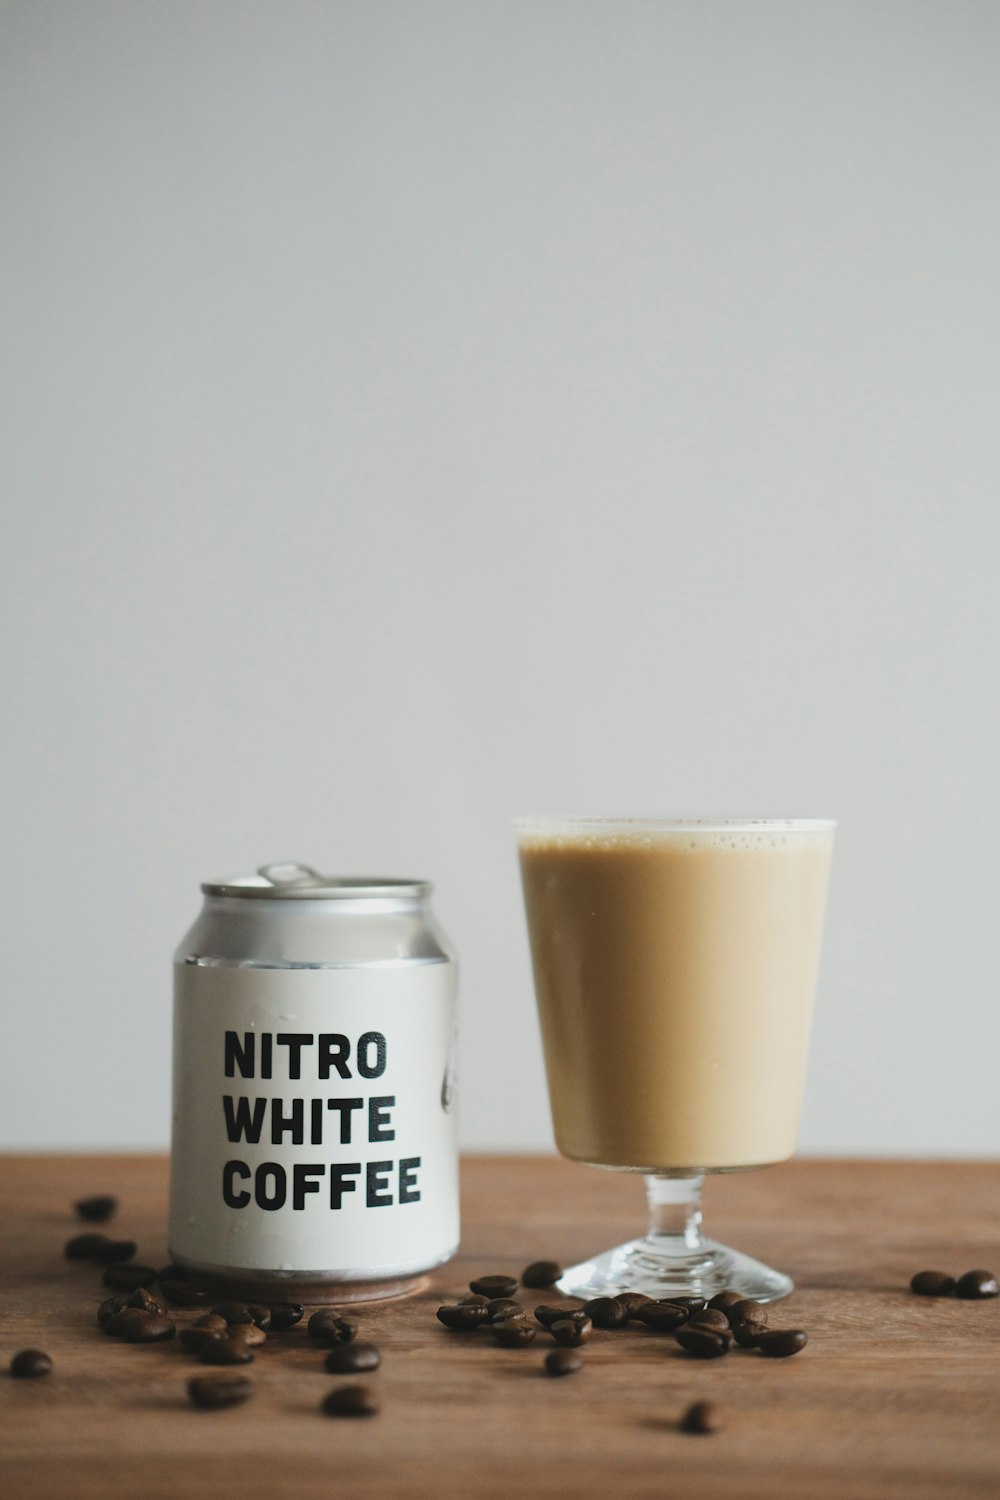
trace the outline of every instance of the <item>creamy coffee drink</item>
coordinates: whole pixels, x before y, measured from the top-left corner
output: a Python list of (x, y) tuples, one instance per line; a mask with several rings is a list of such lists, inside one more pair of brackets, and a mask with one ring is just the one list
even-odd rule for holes
[(559, 1151), (572, 1159), (597, 1165), (657, 1171), (750, 1167), (784, 1160), (795, 1150), (833, 836), (832, 823), (650, 823), (547, 819), (518, 826), (521, 867), (552, 1112)]

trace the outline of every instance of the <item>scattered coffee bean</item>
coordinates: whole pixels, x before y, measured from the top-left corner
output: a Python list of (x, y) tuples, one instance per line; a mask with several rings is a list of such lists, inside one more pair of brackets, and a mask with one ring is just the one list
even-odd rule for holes
[(245, 1304), (234, 1301), (224, 1301), (214, 1305), (211, 1310), (216, 1315), (223, 1318), (229, 1326), (244, 1323), (252, 1323), (254, 1319), (250, 1307)]
[(198, 1317), (193, 1325), (194, 1329), (209, 1330), (223, 1334), (228, 1333), (228, 1325), (223, 1317), (213, 1312), (209, 1312)]
[(672, 1302), (677, 1305), (687, 1308), (690, 1314), (700, 1311), (707, 1307), (707, 1300), (704, 1296), (688, 1295), (670, 1298), (663, 1300)]
[(226, 1336), (216, 1336), (205, 1341), (198, 1352), (202, 1363), (217, 1365), (233, 1365), (251, 1362), (254, 1357), (251, 1350), (244, 1341)]
[(339, 1316), (321, 1323), (318, 1341), (326, 1347), (332, 1347), (349, 1343), (355, 1339), (358, 1331), (358, 1326), (344, 1318)]
[(634, 1321), (638, 1321), (641, 1309), (653, 1300), (644, 1294), (630, 1291), (616, 1294), (615, 1300), (624, 1308), (628, 1319)]
[(307, 1332), (310, 1337), (318, 1339), (323, 1325), (340, 1317), (340, 1314), (336, 1308), (324, 1307), (311, 1315), (307, 1324)]
[(747, 1348), (756, 1347), (760, 1336), (769, 1332), (766, 1325), (757, 1323), (738, 1323), (731, 1326), (732, 1337), (740, 1347)]
[(498, 1300), (496, 1299), (490, 1299), (480, 1294), (470, 1294), (459, 1299), (457, 1305), (462, 1306), (470, 1306), (477, 1305), (488, 1306), (491, 1300)]
[(271, 1304), (271, 1330), (276, 1332), (286, 1331), (299, 1323), (304, 1315), (304, 1306), (300, 1304), (284, 1303)]
[(50, 1357), (42, 1351), (34, 1349), (24, 1349), (11, 1358), (9, 1367), (10, 1375), (15, 1378), (38, 1378), (49, 1374), (54, 1366)]
[(254, 1322), (234, 1324), (228, 1329), (228, 1337), (242, 1341), (245, 1344), (252, 1347), (260, 1345), (267, 1341), (268, 1334)]
[(200, 1353), (201, 1349), (209, 1342), (221, 1340), (229, 1335), (226, 1329), (221, 1330), (196, 1326), (182, 1328), (179, 1333), (180, 1343), (186, 1348), (196, 1353)]
[(583, 1311), (582, 1307), (541, 1305), (534, 1309), (534, 1315), (537, 1321), (545, 1327), (550, 1327), (553, 1323), (570, 1318), (583, 1318), (587, 1316)]
[(133, 1291), (141, 1287), (152, 1287), (156, 1281), (156, 1273), (154, 1268), (133, 1262), (109, 1265), (103, 1274), (102, 1280), (105, 1285), (116, 1290)]
[(683, 1415), (679, 1424), (682, 1431), (693, 1434), (710, 1434), (718, 1429), (719, 1423), (715, 1407), (710, 1401), (700, 1400), (689, 1406)]
[(694, 1315), (689, 1321), (688, 1327), (705, 1327), (712, 1328), (726, 1332), (730, 1331), (730, 1322), (725, 1313), (718, 1309), (708, 1308)]
[(379, 1412), (379, 1403), (372, 1389), (364, 1385), (339, 1386), (322, 1401), (321, 1410), (329, 1416), (357, 1417), (371, 1417)]
[(731, 1325), (737, 1323), (757, 1323), (763, 1325), (767, 1323), (767, 1311), (760, 1303), (753, 1299), (742, 1299), (724, 1310)]
[(525, 1315), (525, 1309), (521, 1303), (515, 1300), (507, 1298), (490, 1299), (485, 1305), (490, 1323), (499, 1321), (512, 1316), (521, 1316)]
[(439, 1307), (436, 1314), (439, 1321), (450, 1330), (468, 1332), (490, 1322), (486, 1303), (479, 1304), (465, 1305), (447, 1305)]
[(210, 1293), (186, 1281), (165, 1279), (160, 1279), (160, 1291), (165, 1300), (172, 1306), (183, 1307), (203, 1306), (211, 1300)]
[(96, 1232), (87, 1232), (73, 1237), (65, 1245), (64, 1250), (65, 1258), (73, 1260), (94, 1260), (98, 1259), (105, 1246), (113, 1243), (106, 1235)]
[(469, 1285), (471, 1292), (484, 1295), (490, 1299), (512, 1297), (518, 1286), (516, 1278), (506, 1275), (489, 1275), (474, 1279)]
[(744, 1300), (741, 1293), (729, 1290), (725, 1290), (712, 1297), (707, 1304), (710, 1309), (716, 1309), (725, 1311)]
[(582, 1357), (570, 1348), (559, 1348), (548, 1351), (544, 1360), (544, 1367), (548, 1375), (556, 1377), (570, 1375), (577, 1372), (582, 1368), (583, 1362)]
[(140, 1308), (127, 1308), (117, 1315), (115, 1320), (121, 1335), (126, 1342), (135, 1343), (161, 1342), (174, 1337), (176, 1331), (175, 1324), (167, 1317), (154, 1312), (148, 1312)]
[(686, 1325), (676, 1329), (675, 1338), (678, 1344), (688, 1353), (697, 1358), (717, 1358), (727, 1353), (732, 1340), (716, 1329)]
[(597, 1297), (584, 1304), (584, 1312), (590, 1317), (594, 1327), (601, 1329), (612, 1329), (622, 1327), (628, 1320), (628, 1315), (624, 1307), (614, 1297)]
[(567, 1347), (577, 1347), (590, 1339), (593, 1329), (592, 1321), (587, 1315), (560, 1320), (555, 1322), (549, 1326), (549, 1331), (558, 1344)]
[(140, 1285), (128, 1298), (128, 1306), (132, 1308), (138, 1308), (150, 1313), (155, 1313), (163, 1317), (167, 1317), (167, 1308), (164, 1302), (146, 1287)]
[(531, 1263), (525, 1268), (521, 1276), (521, 1284), (527, 1289), (541, 1289), (553, 1285), (563, 1274), (562, 1266), (550, 1259)]
[(756, 1345), (761, 1354), (767, 1357), (778, 1358), (788, 1357), (797, 1353), (807, 1344), (807, 1334), (801, 1330), (787, 1329), (789, 1330), (762, 1330), (757, 1337)]
[(956, 1284), (956, 1293), (959, 1298), (972, 1300), (996, 1297), (1000, 1289), (997, 1278), (994, 1273), (981, 1269), (974, 1269), (960, 1276)]
[(326, 1355), (325, 1368), (329, 1373), (342, 1374), (362, 1373), (376, 1369), (380, 1364), (380, 1354), (375, 1345), (363, 1341), (335, 1347)]
[(638, 1319), (654, 1332), (672, 1332), (687, 1323), (689, 1316), (688, 1309), (673, 1303), (651, 1301), (639, 1310)]
[(187, 1389), (191, 1402), (200, 1408), (213, 1410), (226, 1408), (242, 1403), (252, 1394), (253, 1384), (249, 1377), (239, 1374), (195, 1377), (189, 1380)]
[(129, 1305), (129, 1298), (126, 1294), (118, 1293), (102, 1301), (97, 1310), (97, 1318), (102, 1327), (106, 1328), (111, 1319)]
[(911, 1278), (910, 1289), (918, 1295), (939, 1297), (954, 1294), (956, 1287), (956, 1281), (954, 1277), (942, 1272), (931, 1270), (927, 1270), (916, 1274)]
[(266, 1332), (270, 1331), (272, 1320), (272, 1313), (269, 1306), (262, 1304), (250, 1304), (249, 1308), (254, 1324), (259, 1328)]
[(118, 1205), (118, 1201), (115, 1197), (108, 1195), (95, 1195), (77, 1201), (74, 1206), (77, 1214), (83, 1221), (98, 1223), (107, 1222), (114, 1214)]
[(519, 1317), (510, 1317), (493, 1323), (492, 1332), (496, 1343), (502, 1347), (509, 1348), (523, 1347), (533, 1342), (537, 1335), (537, 1327), (525, 1318)]

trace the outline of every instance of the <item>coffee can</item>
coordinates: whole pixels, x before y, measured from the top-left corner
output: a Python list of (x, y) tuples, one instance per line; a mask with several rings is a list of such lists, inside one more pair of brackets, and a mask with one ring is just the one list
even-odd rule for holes
[(262, 1301), (343, 1302), (398, 1296), (417, 1288), (426, 1272), (453, 1256), (459, 1239), (455, 1077), (457, 957), (430, 909), (431, 884), (425, 880), (325, 876), (305, 864), (265, 864), (253, 875), (204, 883), (204, 908), (175, 953), (172, 1147), (169, 1244), (172, 1261), (210, 1289)]

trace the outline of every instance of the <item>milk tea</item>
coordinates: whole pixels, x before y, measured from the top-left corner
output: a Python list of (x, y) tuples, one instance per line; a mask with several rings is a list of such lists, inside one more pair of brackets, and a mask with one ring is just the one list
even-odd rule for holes
[(556, 1140), (564, 1156), (597, 1165), (655, 1170), (739, 1168), (776, 1162), (791, 1156), (796, 1144), (834, 827), (826, 824), (663, 825), (578, 822), (521, 828), (519, 847), (537, 997)]

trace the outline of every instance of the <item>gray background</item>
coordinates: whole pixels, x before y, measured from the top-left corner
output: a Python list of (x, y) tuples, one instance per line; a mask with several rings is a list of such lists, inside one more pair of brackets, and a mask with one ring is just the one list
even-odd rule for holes
[(5, 994), (0, 1132), (6, 1145), (162, 1146), (168, 1135), (170, 952), (196, 911), (199, 879), (293, 856), (335, 870), (427, 873), (463, 958), (463, 1130), (467, 1147), (547, 1148), (551, 1142), (509, 818), (524, 811), (833, 815), (841, 820), (802, 1140), (803, 1151), (982, 1153), (997, 1152), (997, 482), (1000, 8), (994, 3), (313, 3), (7, 2), (0, 5), (0, 221), (2, 225)]

